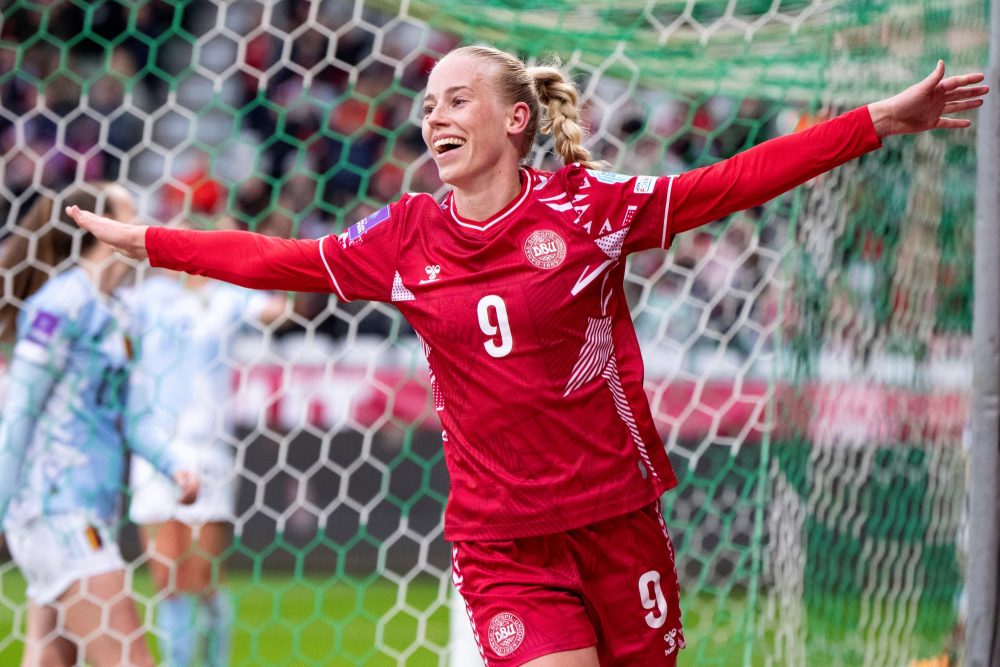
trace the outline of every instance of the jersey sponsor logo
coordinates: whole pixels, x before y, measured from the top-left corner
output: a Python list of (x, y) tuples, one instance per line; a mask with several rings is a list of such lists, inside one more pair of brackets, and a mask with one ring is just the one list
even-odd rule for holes
[(371, 214), (349, 228), (346, 233), (348, 244), (353, 244), (359, 241), (364, 234), (376, 226), (386, 221), (390, 218), (390, 208), (387, 206)]
[(653, 192), (655, 183), (655, 178), (652, 176), (638, 176), (634, 188), (634, 194), (649, 194)]
[(548, 270), (557, 267), (565, 260), (567, 252), (565, 243), (559, 235), (550, 230), (536, 230), (526, 240), (523, 247), (525, 256), (531, 264), (539, 268)]
[(633, 178), (633, 176), (609, 172), (605, 172), (587, 169), (587, 173), (594, 177), (598, 182), (606, 184), (615, 184), (627, 182)]
[(425, 267), (425, 272), (429, 278), (420, 280), (418, 284), (424, 284), (436, 282), (438, 281), (438, 277), (441, 271), (440, 265), (433, 264), (435, 265), (429, 265)]
[(524, 639), (525, 631), (524, 625), (518, 616), (509, 612), (500, 612), (490, 621), (488, 632), (490, 647), (497, 656), (502, 657), (509, 655), (518, 649)]
[(40, 309), (36, 315), (31, 325), (27, 338), (31, 341), (40, 345), (44, 345), (48, 344), (57, 328), (61, 319), (57, 315)]

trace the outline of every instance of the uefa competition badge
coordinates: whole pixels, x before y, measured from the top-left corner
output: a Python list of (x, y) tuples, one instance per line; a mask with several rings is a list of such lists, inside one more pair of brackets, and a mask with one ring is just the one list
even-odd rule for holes
[(524, 626), (519, 617), (512, 613), (502, 612), (493, 617), (489, 625), (488, 632), (490, 647), (497, 656), (504, 657), (516, 651), (524, 639)]
[(566, 259), (566, 245), (562, 238), (552, 230), (537, 230), (528, 237), (524, 244), (524, 252), (527, 259), (535, 266), (542, 269), (551, 269), (557, 267)]

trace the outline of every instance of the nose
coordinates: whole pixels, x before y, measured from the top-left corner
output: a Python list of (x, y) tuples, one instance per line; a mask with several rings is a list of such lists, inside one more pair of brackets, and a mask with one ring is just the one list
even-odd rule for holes
[(425, 116), (427, 123), (432, 126), (440, 126), (446, 123), (446, 119), (442, 110), (441, 112), (441, 105), (437, 105), (432, 108), (430, 113)]

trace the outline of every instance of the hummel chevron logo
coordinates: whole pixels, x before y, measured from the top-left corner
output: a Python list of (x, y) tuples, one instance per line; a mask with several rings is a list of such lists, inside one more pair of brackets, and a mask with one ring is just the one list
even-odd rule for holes
[(426, 279), (421, 279), (418, 284), (424, 284), (433, 282), (437, 282), (438, 276), (441, 270), (440, 265), (429, 265), (425, 267), (425, 271), (429, 277)]

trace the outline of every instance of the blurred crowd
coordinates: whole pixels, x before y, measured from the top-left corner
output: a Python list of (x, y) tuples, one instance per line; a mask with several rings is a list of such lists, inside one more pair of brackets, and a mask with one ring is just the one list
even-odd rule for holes
[[(5, 155), (3, 216), (9, 229), (39, 190), (58, 191), (73, 181), (103, 179), (122, 182), (137, 194), (143, 216), (169, 225), (188, 218), (197, 226), (213, 226), (220, 215), (229, 215), (242, 227), (277, 236), (317, 237), (340, 230), (406, 191), (444, 191), (420, 137), (418, 108), (427, 73), (438, 57), (459, 43), (457, 38), (417, 22), (398, 22), (367, 6), (359, 12), (351, 1), (212, 2), (203, 0), (180, 4), (156, 0), (131, 7), (117, 3), (13, 3), (0, 31), (0, 150)], [(758, 212), (738, 215), (729, 225), (679, 238), (669, 264), (659, 254), (635, 259), (629, 273), (640, 336), (664, 347), (663, 364), (680, 363), (693, 352), (744, 371), (745, 359), (760, 353), (777, 312), (768, 286), (785, 239), (782, 225), (758, 220)], [(666, 174), (708, 164), (793, 127), (797, 113), (750, 98), (692, 97), (631, 85), (606, 77), (599, 81), (577, 80), (586, 91), (585, 122), (593, 135), (592, 152), (616, 169), (631, 173)], [(299, 321), (335, 338), (348, 331), (352, 305), (329, 308), (326, 297), (305, 295), (296, 300)], [(367, 308), (354, 323), (360, 332), (382, 334), (407, 328), (384, 310)], [(550, 170), (558, 166), (543, 146), (535, 163)]]

